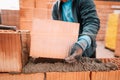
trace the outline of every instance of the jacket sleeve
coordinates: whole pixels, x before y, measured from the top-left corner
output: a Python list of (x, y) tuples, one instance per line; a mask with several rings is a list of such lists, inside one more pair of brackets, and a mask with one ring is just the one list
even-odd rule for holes
[(97, 15), (96, 8), (95, 10), (95, 5), (93, 1), (94, 0), (81, 0), (80, 4), (79, 8), (80, 6), (80, 13), (81, 21), (81, 25), (83, 28), (82, 34), (80, 35), (86, 35), (90, 36), (91, 40), (93, 43), (94, 44), (96, 37), (97, 34), (100, 27), (100, 21)]
[(53, 5), (52, 14), (52, 19), (54, 20), (58, 20), (58, 5), (57, 7), (58, 2), (57, 2)]

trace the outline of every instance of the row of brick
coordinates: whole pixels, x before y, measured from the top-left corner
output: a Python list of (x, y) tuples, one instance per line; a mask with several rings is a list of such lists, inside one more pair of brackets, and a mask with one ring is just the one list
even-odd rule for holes
[(41, 73), (27, 74), (4, 74), (6, 73), (0, 74), (0, 80), (120, 80), (120, 75), (119, 77), (120, 72), (119, 70), (117, 71), (103, 72), (53, 72)]

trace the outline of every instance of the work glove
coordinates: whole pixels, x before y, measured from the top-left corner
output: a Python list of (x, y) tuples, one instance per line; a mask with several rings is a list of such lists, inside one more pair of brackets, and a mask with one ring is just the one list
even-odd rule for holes
[(82, 57), (83, 50), (78, 43), (75, 43), (72, 47), (70, 53), (68, 57), (66, 58), (65, 59), (66, 62), (71, 63), (77, 62), (77, 61), (80, 57), (81, 55)]

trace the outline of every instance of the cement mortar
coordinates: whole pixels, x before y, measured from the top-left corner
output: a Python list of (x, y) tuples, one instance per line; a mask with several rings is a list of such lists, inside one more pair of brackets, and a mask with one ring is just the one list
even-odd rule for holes
[(103, 63), (99, 60), (98, 59), (84, 58), (86, 57), (82, 58), (84, 57), (80, 58), (78, 62), (70, 64), (68, 63), (62, 62), (58, 62), (50, 63), (52, 62), (48, 63), (46, 62), (34, 63), (34, 60), (33, 62), (31, 58), (28, 63), (23, 69), (23, 73), (31, 73), (46, 72), (73, 72), (88, 71), (107, 71), (114, 70), (118, 70), (117, 66), (113, 63)]

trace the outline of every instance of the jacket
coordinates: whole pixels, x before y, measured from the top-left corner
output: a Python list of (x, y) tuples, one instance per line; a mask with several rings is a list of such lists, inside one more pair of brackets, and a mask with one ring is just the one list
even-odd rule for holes
[[(72, 12), (74, 19), (76, 23), (80, 23), (79, 34), (78, 38), (79, 37), (82, 35), (88, 35), (91, 39), (92, 42), (90, 48), (86, 49), (83, 53), (83, 56), (86, 56), (91, 57), (92, 55), (96, 50), (96, 36), (100, 27), (100, 21), (98, 17), (94, 2), (92, 1), (94, 0), (72, 0)], [(61, 6), (63, 2), (62, 2), (59, 0), (57, 1), (56, 2), (53, 7), (52, 16), (53, 19), (56, 20), (61, 20), (62, 22), (62, 15), (60, 14), (62, 14), (61, 10), (62, 12), (61, 8), (62, 10), (62, 6)]]

